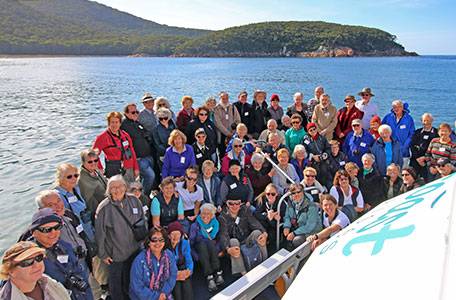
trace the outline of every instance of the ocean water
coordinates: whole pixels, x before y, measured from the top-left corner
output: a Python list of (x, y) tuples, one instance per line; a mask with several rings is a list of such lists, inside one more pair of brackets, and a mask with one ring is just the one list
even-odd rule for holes
[(164, 96), (170, 100), (176, 113), (180, 109), (179, 100), (184, 95), (192, 95), (198, 105), (207, 97), (223, 90), (230, 92), (232, 102), (240, 90), (245, 89), (252, 95), (256, 88), (279, 94), (284, 107), (291, 103), (293, 94), (297, 91), (302, 91), (307, 99), (312, 98), (314, 86), (323, 85), (335, 105), (341, 108), (345, 94), (355, 94), (365, 86), (370, 86), (375, 94), (374, 100), (379, 106), (382, 117), (389, 111), (392, 99), (401, 99), (409, 103), (411, 112), (418, 127), (421, 114), (428, 111), (434, 115), (436, 123), (447, 122), (453, 125), (456, 118), (456, 56), (426, 56), (422, 57), (387, 58), (333, 58), (311, 59), (283, 58), (136, 58), (114, 57), (15, 58), (0, 58), (0, 222), (0, 254), (16, 240), (30, 222), (32, 214), (36, 209), (34, 198), (38, 191), (52, 187), (56, 165), (67, 161), (79, 165), (79, 152), (90, 145), (97, 134), (105, 128), (105, 113), (121, 109), (128, 102), (138, 102), (145, 91)]

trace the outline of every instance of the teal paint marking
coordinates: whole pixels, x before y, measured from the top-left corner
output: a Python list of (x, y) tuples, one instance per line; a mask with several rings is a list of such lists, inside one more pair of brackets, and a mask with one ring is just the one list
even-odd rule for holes
[(432, 201), (431, 208), (435, 208), (434, 207), (437, 203), (446, 193), (446, 191), (442, 192), (433, 202)]
[(411, 234), (415, 229), (415, 225), (410, 225), (402, 228), (390, 230), (391, 224), (389, 224), (383, 227), (382, 227), (380, 231), (375, 233), (371, 233), (359, 236), (349, 241), (343, 248), (342, 253), (346, 256), (352, 255), (352, 247), (357, 244), (362, 244), (367, 243), (374, 242), (374, 246), (372, 249), (371, 255), (375, 255), (379, 253), (383, 248), (385, 241), (389, 239), (403, 238)]

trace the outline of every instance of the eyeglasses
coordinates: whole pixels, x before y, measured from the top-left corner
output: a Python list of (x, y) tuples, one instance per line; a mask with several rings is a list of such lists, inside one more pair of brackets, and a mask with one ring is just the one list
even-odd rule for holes
[(128, 112), (131, 114), (139, 114), (139, 111), (135, 110), (137, 111)]
[(242, 145), (235, 145), (233, 147), (237, 148), (241, 148), (244, 146)]
[(360, 124), (353, 124), (352, 127), (360, 127)]
[(22, 267), (20, 268), (25, 268), (31, 266), (36, 262), (38, 263), (43, 261), (44, 259), (44, 254), (42, 254), (35, 256), (35, 257), (24, 260), (18, 263), (17, 266)]
[(199, 113), (199, 116), (206, 116), (209, 114), (205, 113)]
[(190, 177), (186, 176), (186, 179), (190, 181), (197, 181), (197, 177)]
[(97, 159), (87, 161), (88, 164), (96, 163), (100, 162), (99, 161), (98, 157)]
[(317, 176), (310, 174), (306, 174), (303, 176), (308, 177), (314, 178)]
[(69, 174), (71, 175), (67, 175), (66, 177), (68, 180), (73, 178), (73, 176), (76, 180), (79, 176), (79, 174)]
[(165, 121), (168, 120), (168, 117), (159, 117), (160, 122), (161, 121)]
[(241, 202), (227, 202), (227, 205), (230, 206), (240, 206), (241, 204)]
[(150, 241), (152, 243), (161, 243), (165, 241), (165, 239), (163, 238), (151, 238)]
[(274, 193), (270, 192), (272, 193), (265, 193), (267, 197), (268, 196), (275, 196), (278, 194)]
[(35, 228), (42, 233), (46, 233), (45, 234), (49, 233), (54, 230), (57, 231), (61, 230), (62, 226), (62, 224), (58, 224), (52, 227), (41, 227)]

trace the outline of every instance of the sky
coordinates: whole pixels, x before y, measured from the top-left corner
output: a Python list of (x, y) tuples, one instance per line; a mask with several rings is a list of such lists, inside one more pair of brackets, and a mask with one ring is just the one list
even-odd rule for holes
[(267, 21), (322, 21), (379, 28), (397, 36), (397, 41), (405, 47), (407, 51), (414, 51), (422, 55), (437, 54), (456, 54), (456, 0), (336, 0), (209, 0), (95, 0), (98, 2), (154, 22), (174, 26), (216, 30), (253, 23)]

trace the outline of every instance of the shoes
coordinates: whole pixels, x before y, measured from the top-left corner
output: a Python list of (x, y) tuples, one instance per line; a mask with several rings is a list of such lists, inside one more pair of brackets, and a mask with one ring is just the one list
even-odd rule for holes
[(219, 271), (216, 273), (216, 277), (215, 282), (217, 286), (219, 286), (223, 284), (224, 284), (224, 279), (222, 275), (223, 273), (223, 271)]
[(214, 280), (214, 276), (212, 275), (210, 275), (207, 277), (208, 287), (209, 292), (215, 292), (217, 289), (217, 285), (215, 281)]

